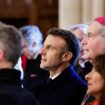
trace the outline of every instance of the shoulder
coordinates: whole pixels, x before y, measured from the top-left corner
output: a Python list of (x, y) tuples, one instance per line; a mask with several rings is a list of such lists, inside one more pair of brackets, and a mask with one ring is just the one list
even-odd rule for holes
[(1, 103), (4, 103), (2, 105), (4, 105), (5, 102), (6, 104), (7, 105), (36, 105), (35, 102), (36, 104), (35, 99), (35, 97), (30, 93), (26, 90), (25, 89), (18, 86), (7, 86), (7, 87), (1, 90), (0, 92), (0, 105), (2, 104)]
[[(81, 78), (76, 72), (72, 66), (70, 66), (68, 70), (69, 70), (69, 84), (71, 88), (75, 91), (75, 94), (78, 94), (77, 97), (80, 93), (83, 97), (85, 95), (87, 88), (86, 82), (83, 80)], [(82, 92), (81, 93), (81, 91), (82, 91)]]

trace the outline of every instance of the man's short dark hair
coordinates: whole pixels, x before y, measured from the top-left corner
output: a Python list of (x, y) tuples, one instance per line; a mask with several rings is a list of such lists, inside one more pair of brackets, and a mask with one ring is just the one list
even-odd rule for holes
[(17, 62), (21, 54), (21, 47), (22, 49), (21, 44), (21, 34), (15, 27), (8, 25), (2, 24), (4, 25), (0, 24), (0, 50), (3, 50), (4, 54), (4, 58), (7, 62), (11, 62), (13, 65), (14, 66)]
[(76, 62), (80, 52), (80, 48), (79, 43), (75, 35), (71, 32), (63, 29), (55, 28), (50, 28), (52, 29), (48, 30), (47, 35), (59, 36), (60, 37), (65, 40), (66, 44), (67, 42), (68, 49), (66, 50), (70, 50), (68, 51), (72, 52), (73, 56), (71, 60), (70, 61), (71, 64), (74, 65), (75, 65)]

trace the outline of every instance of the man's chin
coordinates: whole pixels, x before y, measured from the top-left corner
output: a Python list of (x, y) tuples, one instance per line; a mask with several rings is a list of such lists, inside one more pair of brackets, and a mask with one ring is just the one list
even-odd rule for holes
[(81, 57), (85, 60), (88, 60), (90, 57), (88, 55), (84, 55)]
[(46, 69), (46, 66), (41, 64), (40, 67), (42, 69)]

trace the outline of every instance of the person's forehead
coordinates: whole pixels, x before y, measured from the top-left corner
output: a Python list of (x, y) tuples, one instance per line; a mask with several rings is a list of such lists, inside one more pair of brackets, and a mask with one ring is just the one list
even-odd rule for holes
[(56, 42), (57, 40), (57, 42), (61, 41), (65, 42), (65, 40), (61, 37), (59, 36), (49, 35), (47, 36), (45, 41), (48, 40), (46, 41), (54, 40), (50, 43), (53, 43), (53, 41)]
[(78, 29), (73, 32), (77, 38), (83, 38), (85, 36), (82, 30)]
[(48, 35), (44, 43), (44, 45), (50, 45), (59, 46), (66, 43), (64, 39), (58, 36)]
[(104, 26), (99, 23), (95, 21), (96, 22), (94, 22), (89, 25), (88, 32), (93, 33), (97, 33), (95, 34), (102, 32), (105, 28), (104, 29), (105, 26)]
[(88, 32), (93, 33), (97, 31), (98, 30), (98, 26), (97, 28), (95, 21), (94, 23), (90, 24), (88, 30)]

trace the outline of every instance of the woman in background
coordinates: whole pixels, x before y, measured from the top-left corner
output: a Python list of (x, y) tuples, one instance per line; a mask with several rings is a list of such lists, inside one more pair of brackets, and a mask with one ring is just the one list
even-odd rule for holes
[[(105, 105), (105, 55), (98, 55), (93, 61), (93, 67), (92, 71), (88, 73), (85, 77), (85, 78), (87, 81), (88, 89), (87, 90), (87, 94), (95, 97), (96, 98), (95, 101), (92, 102), (87, 105)], [(84, 105), (86, 105), (85, 103)]]

